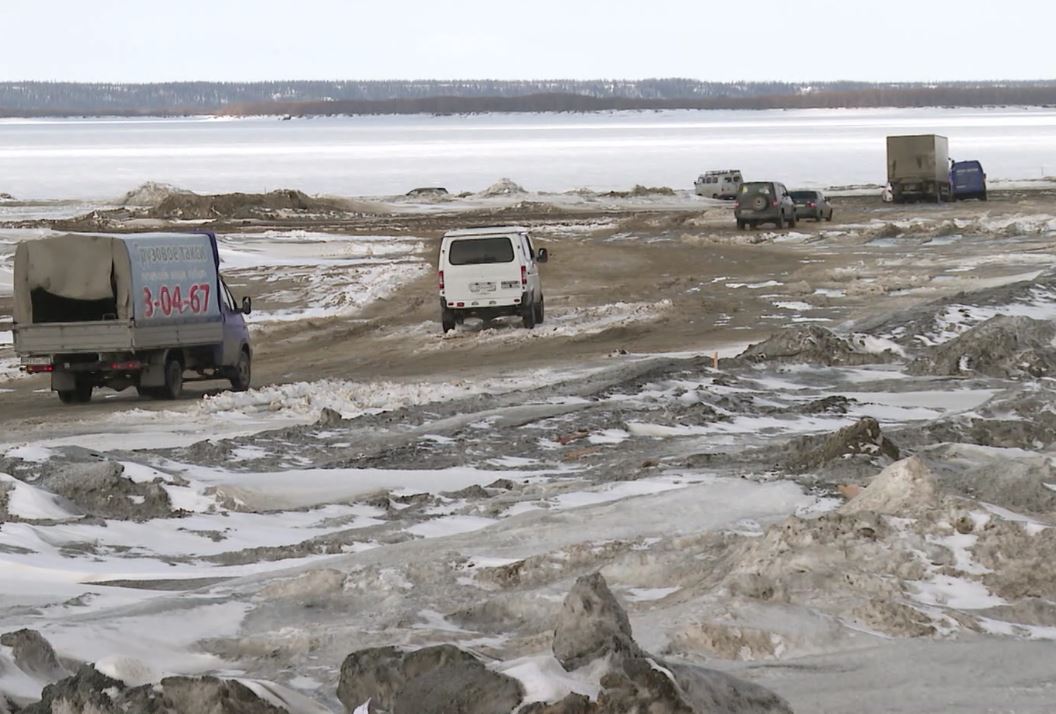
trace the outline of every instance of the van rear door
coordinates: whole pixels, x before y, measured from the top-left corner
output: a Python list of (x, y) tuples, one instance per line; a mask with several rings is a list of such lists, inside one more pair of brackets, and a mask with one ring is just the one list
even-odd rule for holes
[(443, 256), (444, 272), (444, 292), (447, 302), (463, 302), (467, 305), (477, 304), (485, 305), (494, 300), (506, 304), (512, 304), (514, 298), (520, 298), (522, 292), (520, 244), (509, 235), (454, 237), (447, 246), (447, 255)]

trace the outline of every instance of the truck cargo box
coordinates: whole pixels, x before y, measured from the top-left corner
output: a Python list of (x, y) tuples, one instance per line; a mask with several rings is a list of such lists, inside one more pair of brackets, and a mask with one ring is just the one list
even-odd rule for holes
[(15, 350), (20, 353), (119, 351), (218, 342), (222, 339), (217, 270), (218, 258), (213, 237), (207, 234), (141, 234), (128, 236), (72, 235), (23, 242), (16, 248), (14, 271), (15, 309)]

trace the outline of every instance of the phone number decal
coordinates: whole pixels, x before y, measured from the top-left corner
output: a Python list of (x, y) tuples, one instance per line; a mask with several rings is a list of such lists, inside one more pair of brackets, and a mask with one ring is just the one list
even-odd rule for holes
[(169, 317), (173, 315), (194, 314), (206, 314), (209, 310), (211, 292), (209, 283), (193, 284), (184, 296), (180, 286), (161, 286), (155, 296), (150, 288), (143, 288), (144, 320), (160, 316)]

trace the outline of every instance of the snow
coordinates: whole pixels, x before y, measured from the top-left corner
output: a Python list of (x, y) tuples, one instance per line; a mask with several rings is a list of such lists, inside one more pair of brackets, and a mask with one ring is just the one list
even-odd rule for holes
[(609, 444), (613, 445), (621, 443), (631, 437), (630, 433), (622, 429), (606, 429), (599, 432), (593, 433), (588, 437), (588, 441), (593, 444)]
[(969, 579), (935, 573), (931, 580), (911, 582), (911, 586), (916, 592), (916, 600), (925, 604), (963, 610), (979, 610), (1008, 604), (1005, 600), (992, 594), (983, 584)]
[(473, 516), (458, 515), (460, 516), (448, 516), (425, 522), (406, 529), (407, 533), (427, 538), (443, 537), (480, 530), (496, 523), (496, 519)]
[[(7, 489), (7, 510), (10, 514), (27, 520), (50, 519), (66, 519), (76, 515), (61, 505), (57, 496), (38, 489), (28, 484), (24, 483), (5, 473), (0, 473), (0, 488)], [(7, 529), (17, 528), (17, 524), (9, 524)], [(0, 543), (4, 542), (4, 538), (0, 535)]]
[(491, 664), (490, 668), (520, 681), (525, 691), (524, 703), (539, 702), (555, 702), (574, 692), (585, 695), (592, 700), (596, 699), (601, 689), (600, 681), (609, 668), (606, 660), (597, 660), (572, 672), (567, 672), (552, 654), (540, 654)]
[(659, 588), (630, 588), (627, 592), (627, 599), (632, 602), (646, 602), (660, 600), (682, 589), (677, 585), (675, 587)]

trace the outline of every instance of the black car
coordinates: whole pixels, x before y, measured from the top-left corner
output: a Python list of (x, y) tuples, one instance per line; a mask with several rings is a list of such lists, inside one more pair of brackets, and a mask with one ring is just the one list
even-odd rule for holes
[(830, 222), (833, 217), (833, 207), (822, 191), (814, 190), (796, 190), (791, 192), (791, 196), (795, 205), (796, 218), (811, 218), (819, 222), (823, 219)]

